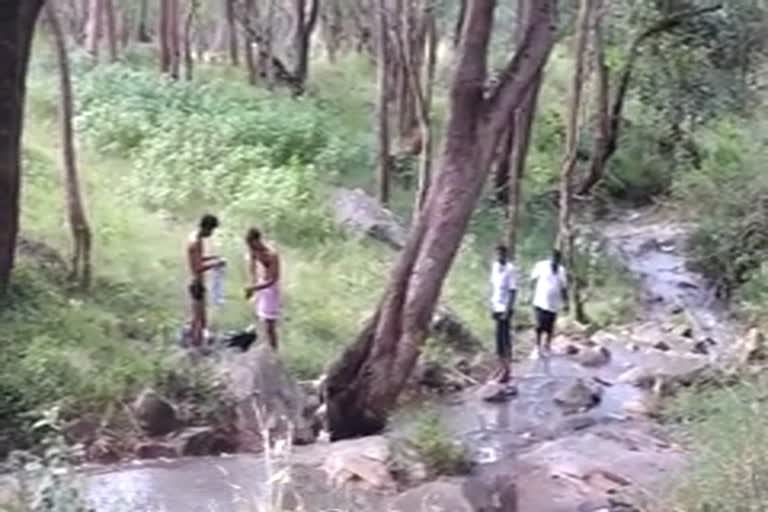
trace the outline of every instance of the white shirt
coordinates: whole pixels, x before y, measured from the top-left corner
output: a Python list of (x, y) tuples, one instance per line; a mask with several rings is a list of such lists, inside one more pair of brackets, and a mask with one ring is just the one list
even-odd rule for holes
[(490, 282), (491, 284), (491, 308), (494, 313), (503, 313), (507, 312), (509, 308), (510, 296), (509, 292), (517, 289), (517, 271), (513, 263), (509, 262), (503, 265), (495, 260), (492, 265)]
[(531, 275), (531, 279), (535, 282), (535, 286), (533, 304), (536, 307), (547, 311), (556, 312), (562, 307), (562, 292), (567, 286), (567, 280), (565, 270), (563, 266), (559, 265), (556, 274), (552, 269), (552, 264), (550, 260), (545, 260), (536, 264)]

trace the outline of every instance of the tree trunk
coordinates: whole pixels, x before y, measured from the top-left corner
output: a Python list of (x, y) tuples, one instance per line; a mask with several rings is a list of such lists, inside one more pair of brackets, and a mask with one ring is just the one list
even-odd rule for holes
[(343, 15), (341, 7), (339, 3), (342, 0), (326, 0), (322, 9), (322, 31), (328, 58), (331, 63), (335, 63), (341, 46), (341, 40), (343, 32)]
[(306, 11), (306, 0), (295, 0), (296, 4), (296, 23), (295, 42), (297, 61), (294, 76), (302, 88), (302, 90), (308, 76), (311, 39), (316, 26), (319, 14), (319, 0), (310, 0), (309, 12)]
[(180, 77), (181, 62), (181, 51), (180, 22), (180, 0), (169, 0), (169, 14), (168, 19), (169, 25), (168, 29), (169, 39), (169, 47), (171, 58), (170, 73), (172, 78), (177, 79)]
[(106, 33), (106, 37), (108, 46), (110, 62), (116, 62), (118, 59), (118, 39), (115, 8), (113, 0), (104, 0), (104, 10)]
[(474, 0), (468, 4), (467, 16), (450, 94), (449, 112), (441, 155), (423, 211), (417, 217), (406, 244), (392, 273), (385, 293), (374, 315), (358, 337), (330, 370), (327, 387), (329, 424), (333, 439), (371, 434), (381, 430), (420, 353), (444, 279), (450, 268), (486, 179), (490, 162), (506, 123), (514, 110), (520, 106), (535, 76), (545, 63), (553, 44), (555, 29), (555, 0), (538, 0), (532, 25), (521, 48), (503, 70), (498, 87), (486, 98), (483, 89), (487, 72), (487, 57), (496, 1), (492, 0)]
[(461, 38), (464, 22), (466, 16), (467, 0), (459, 0), (459, 9), (457, 19), (454, 27), (453, 40), (453, 44), (455, 48), (458, 48)]
[(377, 134), (377, 159), (378, 199), (382, 205), (388, 205), (390, 197), (390, 177), (391, 173), (389, 111), (388, 103), (389, 99), (389, 65), (390, 57), (389, 53), (388, 28), (389, 24), (384, 0), (377, 0), (376, 8), (377, 62), (377, 105), (376, 112)]
[(422, 211), (425, 204), (432, 178), (433, 141), (431, 112), (437, 59), (437, 50), (438, 42), (437, 25), (431, 0), (423, 0), (423, 20), (426, 30), (426, 48), (427, 54), (424, 66), (424, 84), (423, 93), (418, 93), (418, 116), (422, 141), (422, 149), (420, 161), (418, 185), (418, 192), (416, 206), (416, 211)]
[(566, 133), (566, 144), (564, 161), (561, 172), (558, 244), (564, 256), (564, 260), (572, 271), (573, 277), (571, 281), (571, 302), (574, 306), (575, 313), (579, 321), (586, 321), (580, 297), (580, 277), (575, 269), (574, 238), (571, 207), (573, 190), (573, 179), (577, 162), (579, 131), (579, 117), (583, 87), (583, 77), (586, 64), (587, 48), (593, 9), (595, 0), (581, 0), (578, 18), (578, 23), (575, 53), (575, 69), (571, 86), (571, 95)]
[[(623, 109), (627, 93), (630, 85), (633, 71), (643, 43), (650, 38), (673, 29), (689, 18), (713, 12), (722, 9), (721, 3), (708, 7), (683, 11), (674, 14), (655, 23), (637, 35), (630, 43), (627, 58), (619, 76), (617, 89), (609, 113), (605, 105), (605, 117), (601, 119), (598, 134), (596, 138), (586, 176), (579, 186), (577, 191), (581, 195), (586, 195), (602, 179), (606, 165), (617, 149), (620, 134)], [(609, 78), (609, 71), (605, 63), (604, 51), (595, 56), (603, 61), (598, 63), (598, 73), (603, 73), (602, 77), (597, 78), (605, 82), (597, 85), (599, 89), (606, 89), (597, 93), (604, 95), (604, 99), (599, 99), (599, 109), (603, 109), (602, 101), (609, 102), (610, 91)], [(600, 39), (598, 42), (602, 45), (602, 36), (599, 19), (596, 24)]]
[(533, 126), (540, 91), (542, 83), (542, 74), (538, 73), (535, 78), (532, 85), (525, 99), (515, 115), (514, 128), (515, 138), (512, 151), (512, 167), (509, 175), (508, 194), (508, 206), (506, 236), (506, 244), (508, 248), (508, 253), (512, 258), (516, 257), (518, 236), (517, 235), (520, 222), (520, 211), (523, 199), (523, 193), (522, 189)]
[(149, 30), (148, 18), (149, 14), (148, 3), (149, 0), (139, 0), (140, 2), (139, 19), (137, 31), (137, 40), (141, 43), (150, 43), (152, 39)]
[(32, 40), (38, 15), (44, 0), (6, 0), (0, 3), (0, 294), (7, 290), (13, 268), (19, 223), (19, 210), (21, 175), (21, 138), (23, 130), (23, 118), (26, 89), (26, 78)]
[(266, 29), (264, 31), (264, 43), (267, 84), (268, 89), (272, 90), (275, 85), (274, 47), (274, 33), (275, 3), (276, 0), (268, 0), (267, 11)]
[(199, 5), (199, 0), (190, 0), (188, 10), (185, 19), (183, 35), (184, 61), (185, 79), (189, 81), (193, 80), (194, 76), (194, 60), (192, 46), (192, 35)]
[(230, 60), (231, 64), (236, 67), (239, 66), (239, 45), (237, 29), (235, 17), (235, 11), (234, 0), (224, 0), (226, 11), (225, 10), (228, 35), (228, 45)]
[[(522, 189), (534, 120), (537, 108), (539, 93), (542, 85), (543, 77), (541, 71), (535, 75), (531, 87), (521, 105), (515, 113), (512, 130), (515, 135), (513, 142), (511, 156), (511, 168), (508, 174), (507, 195), (506, 235), (505, 239), (509, 254), (512, 258), (516, 258), (518, 235), (518, 230), (520, 223), (520, 211), (523, 199), (523, 193)], [(533, 0), (518, 0), (518, 14), (520, 22), (516, 31), (516, 47), (521, 45), (527, 31), (531, 29)]]
[(245, 18), (246, 28), (244, 36), (245, 38), (245, 58), (248, 71), (248, 80), (250, 85), (256, 85), (258, 81), (259, 69), (253, 51), (253, 46), (257, 42), (253, 36), (254, 32), (253, 27), (253, 21), (256, 14), (256, 9), (255, 0), (245, 0), (244, 5), (244, 10), (243, 14)]
[(171, 72), (172, 57), (171, 56), (170, 29), (170, 15), (171, 8), (170, 3), (174, 0), (160, 0), (160, 12), (158, 26), (160, 49), (161, 72), (167, 74)]
[(91, 0), (89, 7), (89, 18), (86, 35), (86, 50), (94, 59), (98, 60), (99, 56), (99, 47), (103, 31), (104, 9), (104, 0)]
[(58, 20), (52, 0), (48, 0), (46, 7), (46, 16), (52, 31), (54, 47), (57, 56), (60, 79), (60, 117), (62, 144), (63, 181), (65, 186), (68, 217), (73, 239), (73, 247), (71, 275), (72, 279), (77, 281), (84, 290), (89, 287), (91, 278), (91, 233), (82, 200), (77, 165), (72, 121), (73, 109), (72, 89), (70, 75), (68, 55), (65, 36)]

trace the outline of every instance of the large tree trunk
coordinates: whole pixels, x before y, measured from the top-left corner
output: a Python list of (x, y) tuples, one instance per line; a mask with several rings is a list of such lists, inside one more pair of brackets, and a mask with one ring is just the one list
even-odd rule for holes
[(466, 16), (467, 0), (459, 0), (459, 8), (457, 18), (454, 27), (453, 44), (456, 49), (459, 46), (464, 22)]
[(104, 4), (103, 8), (104, 12), (104, 19), (106, 31), (106, 36), (110, 62), (116, 62), (118, 59), (118, 39), (115, 6), (113, 0), (103, 0)]
[(89, 15), (86, 34), (86, 51), (95, 59), (99, 59), (99, 50), (100, 42), (103, 32), (104, 8), (104, 0), (91, 0), (89, 5), (88, 14)]
[(23, 117), (26, 87), (26, 78), (31, 44), (38, 15), (44, 0), (4, 0), (0, 5), (0, 293), (5, 292), (9, 283), (14, 261), (19, 222), (19, 208), (21, 177), (21, 139), (23, 128)]
[(377, 161), (378, 199), (382, 205), (388, 205), (390, 197), (391, 160), (390, 155), (389, 100), (389, 70), (390, 54), (388, 32), (389, 23), (384, 0), (377, 0), (375, 12), (376, 19), (377, 53), (377, 103), (376, 114), (377, 136)]
[(89, 288), (91, 277), (91, 232), (87, 219), (82, 199), (78, 174), (72, 121), (73, 111), (72, 90), (66, 39), (58, 20), (52, 0), (48, 0), (46, 7), (46, 16), (52, 31), (54, 47), (57, 56), (60, 79), (60, 117), (62, 144), (63, 177), (69, 224), (73, 239), (73, 247), (71, 277), (78, 282), (83, 289)]
[(487, 55), (496, 1), (492, 0), (473, 0), (469, 4), (450, 96), (449, 114), (439, 164), (422, 213), (418, 216), (376, 312), (357, 339), (330, 371), (327, 385), (329, 426), (334, 439), (371, 434), (382, 429), (420, 353), (444, 279), (450, 268), (486, 179), (495, 148), (512, 112), (520, 106), (535, 76), (545, 63), (553, 44), (555, 29), (555, 0), (538, 0), (534, 13), (534, 20), (522, 46), (502, 72), (499, 86), (486, 98), (483, 89), (487, 72)]
[(583, 80), (586, 63), (587, 47), (593, 10), (596, 0), (581, 0), (579, 12), (575, 54), (575, 69), (572, 80), (569, 106), (568, 121), (566, 127), (566, 142), (565, 155), (561, 172), (558, 242), (560, 248), (564, 255), (564, 260), (570, 268), (573, 274), (571, 281), (571, 299), (578, 321), (586, 321), (580, 297), (580, 277), (575, 268), (574, 237), (571, 208), (573, 189), (573, 179), (577, 163), (579, 132), (579, 118), (583, 88)]

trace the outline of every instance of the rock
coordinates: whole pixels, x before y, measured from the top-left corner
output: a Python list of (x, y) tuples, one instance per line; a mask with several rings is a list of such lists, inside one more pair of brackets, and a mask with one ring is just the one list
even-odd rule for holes
[(672, 333), (677, 336), (684, 338), (692, 338), (694, 333), (692, 327), (688, 325), (682, 324), (684, 325), (679, 325), (672, 330)]
[(507, 402), (517, 395), (517, 389), (513, 386), (501, 384), (496, 382), (489, 382), (480, 388), (478, 392), (481, 399), (486, 402), (497, 403)]
[(183, 456), (200, 456), (219, 455), (227, 453), (234, 453), (238, 450), (235, 442), (227, 436), (209, 427), (195, 427), (186, 429), (177, 436), (174, 440), (177, 447), (177, 451)]
[(431, 336), (442, 346), (447, 346), (458, 352), (473, 354), (483, 350), (483, 344), (481, 340), (476, 337), (456, 313), (446, 306), (438, 306), (433, 316), (431, 327)]
[(147, 434), (151, 436), (162, 436), (173, 432), (179, 425), (175, 408), (154, 391), (150, 389), (146, 389), (136, 400), (133, 407), (135, 415), (141, 429)]
[(708, 355), (710, 350), (710, 346), (708, 342), (701, 340), (703, 341), (698, 341), (692, 346), (691, 351), (692, 353), (702, 355)]
[(653, 345), (653, 348), (657, 350), (663, 351), (665, 352), (671, 350), (671, 347), (667, 343), (663, 341), (659, 341)]
[(580, 352), (580, 348), (576, 345), (572, 344), (568, 344), (564, 347), (563, 352), (563, 354), (569, 356), (574, 356), (579, 354)]
[(737, 343), (737, 349), (738, 360), (740, 364), (744, 365), (757, 362), (765, 361), (768, 357), (765, 344), (765, 337), (762, 332), (755, 328), (752, 328), (743, 339)]
[[(445, 512), (474, 512), (478, 510), (494, 510), (476, 507), (465, 494), (464, 486), (459, 481), (449, 480), (442, 480), (425, 484), (409, 490), (397, 497), (389, 507), (388, 512), (436, 511)], [(492, 497), (484, 497), (486, 501), (492, 501)], [(510, 512), (516, 512), (512, 508)]]
[(134, 449), (134, 454), (136, 458), (143, 460), (165, 458), (175, 458), (180, 455), (172, 444), (159, 442), (150, 442), (152, 441), (139, 443)]
[(378, 201), (360, 189), (351, 190), (347, 189), (337, 189), (332, 196), (332, 203), (335, 220), (339, 226), (353, 236), (362, 237), (368, 237), (386, 244), (394, 249), (400, 250), (404, 247), (407, 236), (407, 231), (403, 226), (400, 220), (389, 210), (382, 207)]
[(348, 441), (341, 441), (331, 445), (331, 449), (322, 466), (332, 483), (337, 487), (356, 482), (371, 490), (380, 491), (393, 491), (397, 487), (390, 471), (392, 456), (389, 440), (382, 436), (374, 436)]
[(602, 392), (600, 388), (589, 386), (583, 379), (577, 379), (574, 383), (560, 390), (555, 394), (554, 399), (556, 404), (571, 412), (592, 408), (599, 404)]
[(582, 366), (589, 367), (598, 367), (603, 366), (609, 363), (611, 358), (611, 353), (606, 347), (598, 346), (593, 347), (588, 347), (584, 349), (577, 355), (576, 359)]
[(106, 438), (98, 438), (86, 448), (86, 456), (87, 460), (96, 462), (100, 464), (113, 464), (119, 462), (120, 458), (121, 458), (119, 452), (111, 440)]
[(630, 384), (643, 389), (651, 389), (656, 381), (657, 377), (653, 371), (645, 367), (635, 367), (626, 371), (619, 376), (617, 380), (617, 383)]
[(265, 343), (247, 352), (224, 360), (222, 368), (229, 390), (237, 401), (238, 428), (243, 438), (241, 442), (251, 445), (257, 443), (264, 428), (268, 430), (272, 439), (284, 439), (287, 434), (289, 425), (292, 427), (294, 444), (308, 444), (316, 441), (316, 430), (313, 414), (309, 410), (307, 398), (298, 382), (289, 375), (275, 352)]

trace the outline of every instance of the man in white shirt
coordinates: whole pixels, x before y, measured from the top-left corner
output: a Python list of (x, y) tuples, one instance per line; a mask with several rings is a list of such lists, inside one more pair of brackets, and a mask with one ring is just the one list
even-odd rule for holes
[(511, 340), (511, 323), (517, 291), (517, 271), (513, 263), (509, 261), (507, 247), (503, 245), (498, 245), (496, 259), (492, 264), (491, 275), (491, 310), (495, 325), (497, 355), (499, 359), (499, 368), (497, 376), (501, 383), (508, 383), (511, 375), (510, 365), (512, 353)]
[[(537, 350), (540, 355), (546, 355), (550, 353), (554, 327), (560, 309), (568, 310), (568, 297), (566, 272), (561, 263), (561, 252), (554, 249), (551, 259), (542, 261), (536, 264), (531, 275), (533, 287), (533, 303), (536, 320), (536, 342)], [(546, 336), (543, 352), (541, 342), (542, 334)]]

